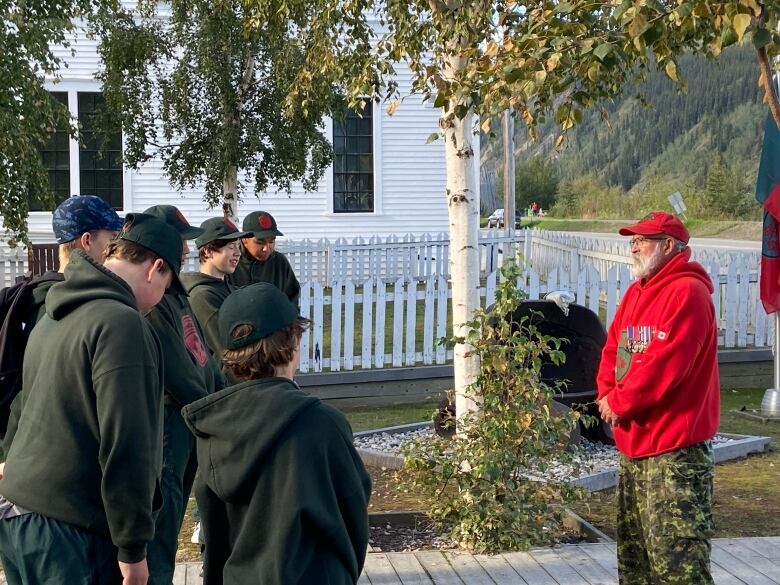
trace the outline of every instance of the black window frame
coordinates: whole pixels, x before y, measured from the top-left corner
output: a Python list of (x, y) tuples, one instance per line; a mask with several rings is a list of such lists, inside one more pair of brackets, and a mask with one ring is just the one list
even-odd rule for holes
[(333, 123), (333, 212), (341, 214), (358, 213), (373, 213), (375, 209), (373, 108), (370, 100), (361, 112), (351, 109), (347, 111), (343, 118), (334, 118)]
[(124, 183), (122, 159), (122, 133), (119, 125), (113, 128), (96, 130), (96, 123), (106, 123), (109, 119), (101, 114), (103, 99), (102, 92), (77, 92), (78, 118), (80, 132), (79, 159), (78, 171), (81, 194), (97, 195), (105, 200), (117, 211), (124, 208)]
[[(48, 175), (49, 187), (54, 196), (54, 208), (71, 196), (70, 177), (71, 170), (70, 165), (70, 137), (69, 130), (67, 126), (55, 128), (48, 141), (38, 148), (43, 166)], [(30, 196), (29, 201), (29, 211), (52, 211), (53, 209), (47, 209), (38, 198)], [(52, 98), (68, 108), (68, 92), (49, 92)]]

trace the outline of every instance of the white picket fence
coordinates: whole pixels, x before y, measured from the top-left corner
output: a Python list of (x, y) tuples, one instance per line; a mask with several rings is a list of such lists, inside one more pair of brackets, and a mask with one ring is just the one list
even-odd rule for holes
[[(368, 279), (362, 282), (348, 280), (336, 283), (330, 289), (317, 282), (303, 285), (301, 296), (301, 313), (313, 321), (312, 329), (304, 335), (301, 352), (301, 372), (313, 372), (408, 366), (446, 363), (453, 355), (435, 341), (445, 336), (449, 326), (448, 308), (452, 290), (446, 278), (434, 275), (423, 279), (399, 279), (392, 284), (380, 279)], [(719, 330), (719, 345), (726, 348), (771, 346), (774, 322), (765, 315), (757, 295), (758, 275), (744, 264), (735, 261), (724, 275), (715, 264), (709, 267), (713, 281), (718, 283), (713, 294)], [(534, 270), (526, 270), (517, 283), (530, 299), (542, 298), (547, 292), (564, 288), (575, 293), (576, 302), (589, 308), (610, 322), (624, 293), (632, 281), (628, 266), (612, 266), (603, 280), (595, 267), (589, 266), (572, 275), (564, 270), (553, 269), (544, 280)], [(499, 272), (492, 272), (480, 290), (482, 306), (494, 302)]]
[[(303, 340), (301, 370), (310, 371), (392, 367), (444, 363), (452, 357), (434, 342), (446, 334), (449, 320), (449, 241), (445, 233), (416, 236), (359, 238), (352, 240), (280, 241), (279, 248), (286, 253), (302, 284), (301, 311), (313, 320), (313, 328)], [(563, 288), (574, 292), (578, 302), (597, 312), (609, 324), (626, 288), (630, 283), (630, 253), (626, 245), (537, 230), (522, 230), (509, 239), (501, 232), (481, 232), (479, 241), (483, 305), (493, 301), (498, 269), (508, 256), (521, 258), (525, 271), (519, 285), (531, 299), (541, 298), (546, 292)], [(707, 269), (716, 285), (713, 297), (719, 321), (719, 344), (723, 347), (771, 347), (774, 322), (764, 314), (758, 294), (759, 255), (754, 253), (729, 254), (694, 249), (694, 255)], [(27, 255), (23, 249), (0, 250), (0, 275), (6, 287), (27, 270)], [(197, 271), (197, 255), (191, 253), (184, 270)]]

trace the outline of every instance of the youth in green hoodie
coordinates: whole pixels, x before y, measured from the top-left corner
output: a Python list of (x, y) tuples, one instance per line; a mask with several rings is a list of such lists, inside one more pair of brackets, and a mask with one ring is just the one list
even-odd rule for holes
[(302, 391), (290, 380), (281, 377), (243, 382), (189, 405), (183, 410), (187, 423), (196, 435), (202, 474), (195, 491), (205, 535), (204, 585), (261, 583), (265, 585), (321, 584), (344, 585), (356, 583), (362, 570), (368, 542), (367, 504), (370, 494), (370, 479), (352, 443), (351, 429), (342, 413)]
[(228, 277), (228, 281), (233, 285), (238, 288), (254, 283), (265, 282), (272, 284), (284, 292), (293, 303), (297, 303), (300, 295), (300, 284), (287, 258), (280, 252), (273, 250), (266, 260), (258, 260), (252, 256), (246, 243), (254, 238), (244, 238), (244, 252), (234, 273)]
[(302, 585), (306, 584), (355, 585), (362, 571), (368, 540), (367, 506), (370, 493), (370, 479), (352, 443), (352, 432), (342, 413), (301, 391), (292, 379), (299, 362), (298, 343), (308, 324), (282, 291), (267, 283), (257, 283), (236, 291), (227, 298), (219, 312), (220, 339), (226, 348), (224, 362), (236, 377), (247, 380), (187, 406), (181, 411), (196, 437), (201, 473), (195, 490), (205, 538), (204, 585), (261, 583), (265, 585)]
[(199, 272), (196, 273), (182, 273), (181, 278), (183, 283), (188, 292), (191, 307), (203, 330), (206, 343), (212, 355), (219, 361), (223, 349), (219, 340), (218, 323), (218, 311), (224, 301), (235, 288), (223, 278), (218, 278)]
[[(28, 356), (35, 356), (39, 367), (25, 365), (23, 376), (22, 412), (0, 483), (0, 493), (5, 499), (26, 510), (110, 540), (118, 548), (118, 561), (133, 563), (143, 560), (154, 530), (153, 501), (158, 503), (162, 429), (162, 372), (159, 341), (137, 310), (135, 295), (126, 282), (79, 251), (73, 254), (63, 282), (51, 287), (46, 299), (46, 314), (33, 329), (27, 347)], [(5, 529), (10, 520), (0, 520)]]

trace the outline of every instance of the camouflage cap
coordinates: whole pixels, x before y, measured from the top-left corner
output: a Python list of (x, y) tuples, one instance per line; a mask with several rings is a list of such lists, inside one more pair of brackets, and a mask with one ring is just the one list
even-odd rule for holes
[(283, 236), (282, 232), (278, 230), (276, 221), (270, 213), (263, 211), (257, 211), (251, 213), (244, 218), (242, 226), (243, 231), (248, 232), (252, 232), (255, 238), (261, 238)]
[(154, 216), (163, 221), (177, 230), (183, 240), (189, 240), (197, 238), (204, 233), (202, 229), (191, 225), (177, 207), (170, 205), (155, 205), (145, 210), (144, 213)]
[(252, 234), (248, 232), (239, 231), (236, 225), (229, 219), (221, 217), (216, 217), (205, 220), (199, 227), (205, 232), (196, 239), (196, 245), (199, 249), (212, 242), (219, 240), (236, 240)]
[(57, 243), (61, 244), (69, 242), (78, 238), (85, 233), (100, 230), (118, 231), (122, 228), (123, 220), (107, 202), (98, 196), (90, 195), (77, 195), (68, 198), (55, 209), (52, 216), (52, 226)]

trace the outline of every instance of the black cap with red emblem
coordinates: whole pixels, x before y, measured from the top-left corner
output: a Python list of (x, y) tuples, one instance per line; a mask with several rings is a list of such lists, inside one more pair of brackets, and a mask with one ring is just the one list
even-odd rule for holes
[(190, 225), (179, 209), (171, 205), (155, 205), (145, 210), (144, 213), (154, 216), (163, 221), (177, 230), (183, 240), (190, 240), (199, 237), (204, 231), (200, 228)]
[(255, 238), (265, 238), (270, 237), (283, 236), (283, 233), (278, 230), (276, 221), (270, 213), (263, 211), (257, 211), (251, 213), (244, 218), (242, 226), (243, 231), (248, 232), (252, 232)]
[(196, 245), (199, 249), (212, 242), (219, 240), (229, 241), (239, 239), (253, 234), (249, 232), (239, 231), (236, 225), (229, 219), (222, 217), (216, 217), (208, 219), (202, 223), (200, 227), (204, 233), (195, 240)]

